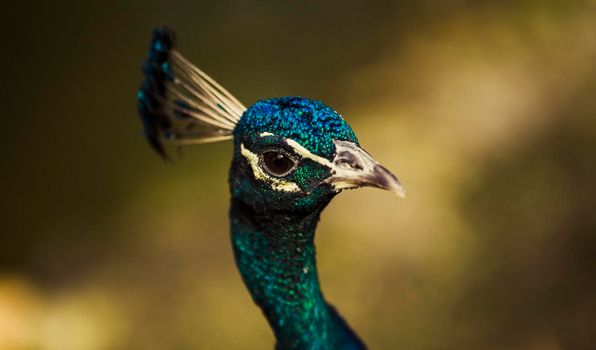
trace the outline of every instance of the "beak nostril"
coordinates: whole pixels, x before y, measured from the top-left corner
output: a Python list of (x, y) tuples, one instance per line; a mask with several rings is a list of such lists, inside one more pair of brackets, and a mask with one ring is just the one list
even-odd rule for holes
[(335, 160), (335, 164), (340, 167), (344, 169), (363, 170), (363, 166), (360, 163), (356, 155), (352, 153), (347, 151), (342, 151), (344, 152), (339, 153), (337, 159)]
[(344, 169), (364, 170), (363, 169), (362, 165), (355, 160), (351, 159), (344, 158), (340, 158), (335, 161), (336, 165)]

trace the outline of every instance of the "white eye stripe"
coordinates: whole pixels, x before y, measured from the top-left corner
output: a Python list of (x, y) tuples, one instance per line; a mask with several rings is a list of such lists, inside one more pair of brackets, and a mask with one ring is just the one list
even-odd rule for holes
[(251, 166), (253, 173), (256, 179), (268, 183), (272, 189), (280, 191), (291, 192), (299, 192), (300, 189), (296, 183), (276, 178), (270, 176), (264, 172), (260, 165), (259, 156), (246, 148), (242, 142), (240, 146), (241, 150), (241, 154), (246, 158), (248, 162)]
[[(295, 140), (288, 138), (283, 139), (289, 147), (290, 146), (294, 151), (297, 154), (304, 158), (310, 159), (324, 166), (331, 167), (332, 163), (327, 159), (314, 154), (300, 144)], [(275, 136), (275, 134), (268, 132), (263, 132), (259, 134), (260, 137)]]
[(333, 167), (331, 162), (325, 158), (314, 154), (301, 145), (297, 141), (287, 138), (289, 139), (285, 139), (287, 145), (291, 147), (296, 153), (304, 158), (310, 159), (320, 164), (331, 168)]
[[(356, 188), (364, 186), (372, 186), (392, 191), (404, 198), (405, 191), (395, 176), (374, 160), (370, 154), (353, 142), (342, 140), (333, 140), (335, 147), (335, 155), (332, 161), (311, 152), (295, 140), (288, 138), (282, 138), (283, 142), (303, 159), (309, 159), (330, 169), (330, 175), (316, 186), (323, 184), (331, 185), (335, 192), (348, 188)], [(242, 153), (251, 165), (256, 178), (268, 181), (273, 189), (291, 192), (301, 191), (296, 183), (270, 177), (260, 167), (260, 157), (246, 149), (241, 143)], [(258, 135), (262, 137), (277, 136), (269, 132), (264, 132)]]

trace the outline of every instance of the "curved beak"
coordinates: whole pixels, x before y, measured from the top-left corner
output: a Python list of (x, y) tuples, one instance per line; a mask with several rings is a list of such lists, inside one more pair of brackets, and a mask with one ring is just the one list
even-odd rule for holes
[(335, 140), (336, 154), (331, 166), (333, 175), (323, 182), (331, 184), (337, 192), (342, 189), (357, 188), (367, 186), (383, 189), (393, 192), (404, 199), (405, 195), (405, 190), (395, 175), (377, 162), (364, 150), (352, 142)]

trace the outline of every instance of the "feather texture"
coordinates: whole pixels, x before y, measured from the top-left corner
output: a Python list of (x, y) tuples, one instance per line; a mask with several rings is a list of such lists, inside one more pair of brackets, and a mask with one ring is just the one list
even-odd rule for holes
[(211, 142), (230, 139), (233, 137), (233, 131), (246, 108), (241, 102), (205, 73), (191, 63), (174, 48), (175, 37), (173, 32), (167, 28), (158, 28), (154, 30), (149, 54), (143, 65), (144, 80), (137, 94), (137, 108), (143, 121), (145, 134), (150, 144), (162, 157), (168, 159), (163, 143), (165, 141), (178, 146)]

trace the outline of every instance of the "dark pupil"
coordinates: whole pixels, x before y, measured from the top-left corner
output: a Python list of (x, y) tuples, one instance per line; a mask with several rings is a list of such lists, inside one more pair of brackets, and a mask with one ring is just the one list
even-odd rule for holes
[(264, 154), (264, 162), (267, 168), (272, 174), (277, 175), (282, 175), (289, 171), (293, 165), (293, 163), (288, 157), (281, 153), (275, 152), (268, 152)]

